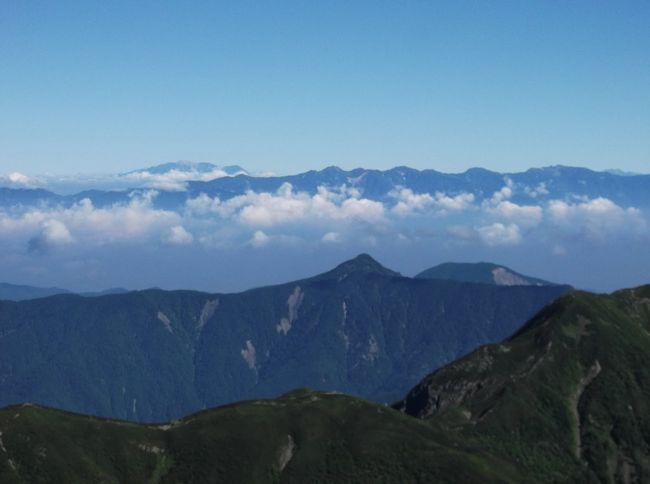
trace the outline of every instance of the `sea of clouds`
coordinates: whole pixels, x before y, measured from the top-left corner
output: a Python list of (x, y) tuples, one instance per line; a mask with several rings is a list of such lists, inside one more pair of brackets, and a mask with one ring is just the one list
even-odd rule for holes
[[(395, 187), (381, 201), (368, 198), (355, 186), (319, 187), (314, 194), (297, 190), (288, 182), (272, 193), (251, 191), (226, 199), (201, 194), (189, 198), (176, 211), (155, 206), (160, 189), (149, 188), (133, 191), (127, 202), (97, 208), (88, 197), (68, 206), (14, 206), (0, 209), (0, 247), (6, 274), (15, 276), (21, 263), (24, 267), (44, 266), (82, 256), (88, 260), (103, 260), (98, 270), (110, 272), (114, 261), (105, 259), (108, 253), (119, 259), (121, 253), (146, 253), (147, 267), (142, 269), (151, 273), (149, 285), (169, 285), (169, 280), (156, 280), (156, 254), (166, 257), (175, 249), (182, 250), (185, 258), (214, 256), (251, 257), (251, 252), (260, 251), (270, 257), (281, 253), (297, 262), (323, 250), (327, 253), (352, 254), (357, 252), (413, 254), (413, 261), (399, 256), (405, 266), (414, 267), (428, 250), (441, 262), (446, 254), (457, 259), (508, 259), (508, 254), (534, 251), (535, 255), (566, 260), (585, 251), (626, 251), (626, 247), (647, 243), (650, 234), (646, 215), (640, 208), (621, 206), (609, 199), (601, 197), (590, 198), (568, 194), (562, 199), (550, 198), (543, 184), (536, 187), (518, 186), (505, 176), (502, 188), (487, 196), (471, 193), (419, 193), (408, 187)], [(170, 175), (179, 185), (171, 185), (168, 178), (161, 186), (180, 190), (190, 178)], [(13, 184), (29, 186), (29, 178), (15, 173), (4, 177)], [(514, 203), (517, 194), (527, 196), (528, 203)], [(125, 285), (129, 283), (108, 278), (104, 284)], [(24, 281), (29, 277), (16, 277)]]

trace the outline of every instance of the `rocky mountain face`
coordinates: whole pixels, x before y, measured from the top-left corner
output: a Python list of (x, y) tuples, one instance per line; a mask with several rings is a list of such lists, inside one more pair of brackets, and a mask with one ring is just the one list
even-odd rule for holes
[(567, 286), (502, 286), (407, 278), (385, 268), (365, 254), (316, 277), (236, 294), (208, 294), (197, 292), (152, 290), (92, 297), (65, 295), (20, 302), (0, 301), (0, 405), (31, 402), (97, 415), (141, 421), (159, 421), (177, 418), (201, 409), (245, 399), (274, 397), (297, 387), (339, 391), (381, 402), (394, 402), (429, 372), (463, 355), (479, 345), (499, 341), (513, 333), (538, 310), (571, 288)]

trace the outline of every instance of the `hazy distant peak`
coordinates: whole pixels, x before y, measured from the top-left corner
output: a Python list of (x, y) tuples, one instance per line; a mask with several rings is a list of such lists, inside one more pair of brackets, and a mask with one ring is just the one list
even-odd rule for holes
[(607, 169), (603, 172), (618, 176), (636, 176), (640, 175), (640, 173), (629, 171), (622, 170), (618, 169)]
[(416, 275), (415, 278), (453, 280), (463, 282), (469, 282), (489, 284), (501, 286), (513, 286), (520, 285), (527, 286), (532, 285), (541, 286), (554, 284), (543, 280), (520, 274), (505, 266), (485, 262), (473, 263), (460, 263), (450, 262), (441, 264), (426, 270)]
[(237, 165), (220, 166), (207, 162), (196, 162), (184, 160), (174, 162), (169, 162), (141, 169), (136, 169), (124, 174), (126, 175), (145, 172), (156, 175), (165, 174), (173, 171), (184, 172), (211, 173), (217, 171), (222, 171), (229, 175), (244, 174), (248, 174), (247, 170)]

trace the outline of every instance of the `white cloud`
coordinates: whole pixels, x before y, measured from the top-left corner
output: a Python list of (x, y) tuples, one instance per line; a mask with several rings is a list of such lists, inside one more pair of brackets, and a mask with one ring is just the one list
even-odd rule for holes
[(535, 205), (519, 205), (509, 200), (514, 193), (515, 186), (513, 182), (509, 177), (504, 178), (505, 184), (499, 191), (495, 192), (491, 198), (483, 201), (482, 206), (483, 210), (489, 215), (496, 217), (501, 220), (511, 222), (523, 227), (533, 227), (538, 225), (542, 222), (543, 216), (543, 211), (542, 207)]
[(0, 185), (5, 185), (14, 188), (31, 188), (36, 187), (41, 185), (42, 183), (40, 179), (31, 177), (18, 172), (13, 172), (6, 175), (0, 175)]
[(548, 204), (547, 211), (551, 223), (565, 232), (574, 234), (579, 233), (594, 241), (602, 241), (610, 237), (621, 237), (645, 233), (647, 229), (647, 223), (640, 210), (633, 207), (623, 208), (607, 198), (599, 197), (594, 199), (571, 203), (560, 200), (553, 200)]
[[(315, 193), (296, 191), (291, 184), (285, 183), (275, 192), (249, 192), (224, 200), (204, 194), (187, 200), (181, 213), (156, 208), (154, 204), (157, 194), (154, 190), (139, 191), (126, 202), (98, 208), (87, 198), (67, 207), (51, 206), (0, 208), (0, 239), (23, 250), (26, 243), (34, 250), (77, 244), (100, 246), (107, 244), (149, 243), (174, 246), (198, 243), (209, 248), (222, 248), (243, 245), (262, 247), (273, 245), (296, 246), (304, 243), (325, 244), (349, 243), (356, 244), (404, 243), (406, 239), (414, 241), (434, 236), (493, 247), (520, 244), (523, 239), (545, 241), (550, 252), (555, 244), (566, 246), (566, 238), (600, 241), (648, 233), (646, 220), (638, 208), (622, 208), (606, 198), (587, 199), (568, 196), (566, 200), (552, 200), (541, 205), (519, 205), (513, 201), (514, 185), (507, 177), (504, 186), (485, 200), (477, 203), (472, 193), (417, 193), (409, 188), (398, 188), (389, 193), (393, 200), (384, 203), (366, 198), (356, 189), (345, 185), (337, 188), (319, 187)], [(543, 191), (537, 186), (536, 193)]]
[(454, 196), (449, 196), (440, 192), (436, 192), (435, 197), (435, 202), (437, 206), (444, 210), (453, 211), (462, 211), (472, 207), (475, 197), (473, 194), (464, 192)]
[(192, 243), (194, 239), (193, 235), (189, 232), (181, 225), (177, 225), (170, 228), (167, 235), (164, 239), (165, 242), (171, 245), (187, 245)]
[(57, 220), (47, 220), (43, 225), (43, 233), (49, 242), (57, 244), (66, 244), (74, 241), (68, 229), (65, 224)]
[(543, 214), (543, 210), (540, 206), (530, 205), (519, 205), (507, 200), (498, 202), (495, 206), (486, 208), (488, 212), (501, 218), (516, 222), (520, 225), (529, 227), (538, 225), (542, 220)]
[(218, 197), (212, 198), (204, 193), (202, 193), (195, 198), (191, 198), (186, 201), (185, 208), (189, 213), (194, 214), (203, 215), (213, 213), (220, 213), (221, 202)]
[(169, 169), (165, 172), (159, 173), (143, 170), (122, 174), (101, 174), (43, 175), (36, 177), (27, 177), (19, 173), (15, 173), (6, 176), (0, 175), (0, 185), (36, 187), (37, 186), (46, 188), (60, 194), (70, 194), (92, 189), (107, 190), (123, 190), (133, 188), (143, 188), (182, 191), (187, 188), (187, 183), (193, 181), (206, 181), (247, 173), (242, 171), (228, 173), (224, 170), (218, 167), (208, 170), (197, 168), (192, 163), (186, 164), (181, 163), (182, 167)]
[(455, 239), (464, 240), (474, 240), (477, 236), (477, 232), (474, 228), (463, 225), (452, 225), (447, 227), (446, 231), (449, 236)]
[(412, 190), (408, 188), (400, 188), (390, 192), (389, 195), (398, 200), (397, 204), (390, 210), (397, 215), (404, 216), (409, 215), (415, 212), (422, 212), (431, 207), (442, 213), (461, 211), (470, 208), (475, 198), (473, 194), (464, 192), (454, 196), (450, 196), (442, 192), (436, 192), (433, 197), (428, 193), (416, 193)]
[(342, 241), (342, 237), (340, 233), (338, 232), (326, 232), (321, 239), (322, 242), (327, 243), (339, 243)]
[(270, 240), (271, 240), (269, 236), (264, 232), (259, 230), (254, 233), (252, 239), (251, 237), (250, 244), (254, 247), (263, 247), (269, 244)]
[(497, 204), (502, 201), (510, 199), (513, 194), (514, 182), (510, 178), (506, 177), (504, 179), (505, 185), (498, 191), (494, 193), (491, 199), (492, 204)]
[(296, 247), (300, 245), (304, 242), (301, 238), (293, 235), (277, 234), (269, 235), (265, 232), (257, 229), (247, 243), (254, 248), (263, 248), (271, 245), (289, 247)]
[(312, 195), (306, 192), (294, 192), (291, 184), (285, 183), (274, 193), (259, 193), (250, 191), (245, 194), (224, 201), (202, 194), (195, 198), (187, 201), (186, 208), (189, 213), (204, 214), (214, 213), (224, 218), (233, 217), (243, 224), (254, 227), (270, 227), (290, 223), (349, 222), (360, 221), (374, 223), (384, 221), (385, 209), (381, 202), (360, 198), (357, 191), (342, 187), (335, 191), (322, 186), (318, 188), (317, 193)]
[(73, 231), (82, 233), (87, 238), (99, 243), (145, 238), (154, 233), (160, 233), (171, 226), (179, 225), (180, 215), (170, 211), (155, 209), (152, 205), (152, 198), (156, 192), (147, 192), (140, 197), (134, 198), (127, 204), (119, 204), (106, 208), (96, 208), (89, 199), (85, 199), (72, 207), (60, 212), (59, 216), (70, 221), (69, 225)]
[(388, 194), (399, 200), (392, 210), (395, 214), (403, 216), (408, 215), (416, 211), (421, 211), (433, 204), (434, 200), (432, 196), (428, 193), (420, 194), (414, 193), (410, 188), (401, 188), (392, 191)]
[(207, 172), (202, 172), (195, 169), (189, 170), (183, 170), (173, 169), (163, 173), (151, 173), (145, 170), (130, 173), (122, 175), (119, 178), (125, 181), (133, 183), (139, 186), (144, 186), (150, 188), (177, 191), (185, 190), (188, 181), (208, 181), (219, 178), (231, 176), (223, 170), (219, 169), (215, 169)]
[(525, 187), (524, 190), (530, 197), (535, 198), (542, 197), (548, 195), (549, 191), (546, 186), (545, 182), (540, 182), (536, 187), (532, 188), (528, 186)]
[(65, 224), (61, 221), (52, 219), (53, 220), (47, 220), (42, 224), (42, 228), (39, 234), (29, 240), (29, 247), (30, 251), (44, 251), (54, 247), (66, 245), (72, 243), (74, 239)]
[(518, 245), (522, 240), (522, 238), (519, 227), (514, 223), (507, 225), (500, 223), (496, 223), (489, 225), (477, 228), (477, 231), (480, 238), (486, 245), (491, 246)]
[(552, 251), (554, 255), (561, 256), (566, 256), (568, 253), (567, 249), (563, 246), (559, 244), (555, 244)]
[(152, 203), (155, 192), (146, 192), (134, 198), (127, 204), (118, 204), (103, 208), (96, 208), (89, 199), (84, 199), (68, 208), (59, 207), (31, 208), (19, 213), (0, 211), (0, 237), (13, 238), (28, 237), (36, 244), (43, 242), (47, 245), (69, 243), (75, 241), (99, 245), (117, 242), (140, 241), (167, 231), (172, 227), (180, 225), (181, 216), (173, 212), (153, 208)]

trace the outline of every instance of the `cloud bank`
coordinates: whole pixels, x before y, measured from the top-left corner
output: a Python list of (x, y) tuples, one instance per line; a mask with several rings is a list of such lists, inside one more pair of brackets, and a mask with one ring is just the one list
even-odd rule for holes
[[(515, 186), (507, 177), (501, 188), (479, 202), (477, 195), (470, 193), (420, 193), (408, 187), (398, 187), (390, 191), (382, 201), (365, 197), (357, 188), (344, 185), (337, 187), (320, 186), (314, 193), (298, 191), (289, 183), (285, 183), (275, 192), (248, 192), (226, 199), (201, 194), (187, 200), (181, 210), (175, 211), (157, 208), (154, 203), (159, 192), (153, 190), (142, 190), (135, 193), (128, 202), (98, 208), (87, 198), (69, 207), (13, 207), (0, 210), (0, 244), (22, 248), (28, 252), (41, 254), (77, 246), (96, 247), (125, 244), (173, 247), (203, 246), (210, 249), (243, 246), (260, 249), (273, 246), (337, 246), (348, 244), (375, 246), (384, 242), (404, 244), (429, 239), (442, 240), (449, 244), (472, 244), (488, 248), (513, 247), (528, 243), (544, 241), (553, 253), (566, 254), (565, 242), (579, 240), (591, 244), (602, 244), (612, 240), (648, 238), (647, 218), (639, 208), (619, 206), (611, 200), (601, 197), (590, 199), (569, 195), (563, 200), (546, 198), (547, 191), (543, 185), (532, 188)], [(535, 194), (536, 203), (518, 204), (513, 201), (518, 192)], [(13, 176), (14, 183), (28, 183), (23, 177)], [(163, 180), (172, 184), (184, 178), (173, 178)]]

